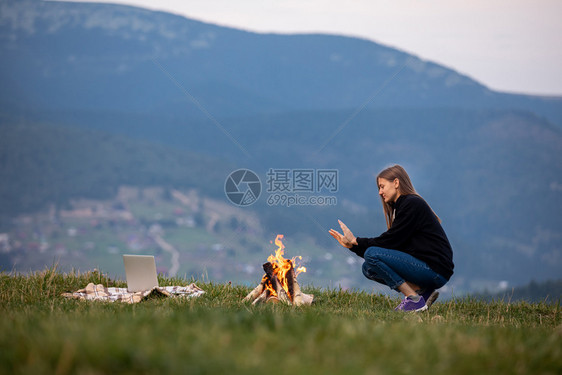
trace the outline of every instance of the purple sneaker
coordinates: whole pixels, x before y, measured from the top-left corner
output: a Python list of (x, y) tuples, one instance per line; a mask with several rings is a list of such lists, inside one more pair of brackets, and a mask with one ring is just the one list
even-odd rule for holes
[(415, 312), (427, 310), (427, 306), (423, 296), (419, 296), (419, 298), (418, 303), (414, 301), (411, 296), (409, 296), (404, 298), (400, 304), (395, 308), (395, 311), (403, 311), (408, 312), (410, 311)]
[(422, 293), (420, 294), (424, 299), (428, 308), (432, 305), (439, 296), (439, 292), (433, 289), (427, 289)]

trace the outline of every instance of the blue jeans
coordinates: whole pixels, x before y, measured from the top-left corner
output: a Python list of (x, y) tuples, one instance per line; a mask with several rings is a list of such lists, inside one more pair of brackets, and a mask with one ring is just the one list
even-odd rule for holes
[(367, 278), (386, 285), (393, 289), (398, 291), (397, 287), (407, 281), (417, 285), (424, 289), (437, 289), (443, 286), (448, 281), (444, 277), (434, 271), (424, 262), (404, 252), (376, 247), (371, 247), (366, 250), (364, 257), (365, 261), (362, 267), (363, 273)]

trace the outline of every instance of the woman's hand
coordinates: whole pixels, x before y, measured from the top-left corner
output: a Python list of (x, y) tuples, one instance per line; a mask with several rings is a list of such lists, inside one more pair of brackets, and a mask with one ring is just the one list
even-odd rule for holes
[(357, 241), (356, 238), (346, 225), (340, 220), (338, 221), (343, 232), (343, 235), (334, 229), (330, 229), (329, 232), (343, 247), (350, 248), (354, 245), (357, 245)]

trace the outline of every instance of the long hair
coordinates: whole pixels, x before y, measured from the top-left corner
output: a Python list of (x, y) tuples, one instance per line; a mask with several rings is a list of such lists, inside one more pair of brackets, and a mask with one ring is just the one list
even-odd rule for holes
[[(403, 167), (399, 165), (394, 165), (383, 170), (379, 173), (376, 179), (377, 187), (378, 185), (379, 178), (383, 178), (391, 182), (398, 178), (399, 182), (398, 191), (400, 195), (408, 195), (412, 194), (421, 197), (416, 191), (409, 176)], [(394, 219), (394, 209), (393, 204), (386, 203), (381, 195), (381, 200), (388, 230), (392, 226)], [(441, 223), (441, 219), (433, 212), (440, 223)]]

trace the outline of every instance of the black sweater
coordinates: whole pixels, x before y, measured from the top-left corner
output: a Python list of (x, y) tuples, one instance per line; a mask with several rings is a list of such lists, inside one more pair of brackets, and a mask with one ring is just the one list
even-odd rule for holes
[(412, 195), (401, 195), (395, 203), (395, 219), (390, 229), (379, 236), (374, 238), (357, 238), (358, 245), (354, 245), (350, 250), (363, 257), (367, 248), (373, 246), (405, 252), (426, 263), (431, 269), (449, 280), (453, 273), (452, 248), (444, 231), (437, 218), (427, 203), (420, 196)]

